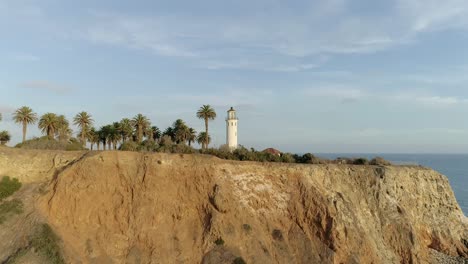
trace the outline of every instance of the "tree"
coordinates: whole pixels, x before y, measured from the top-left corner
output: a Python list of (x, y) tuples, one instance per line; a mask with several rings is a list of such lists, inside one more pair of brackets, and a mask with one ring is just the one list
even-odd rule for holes
[(40, 119), (39, 120), (38, 127), (42, 132), (43, 133), (47, 135), (49, 139), (54, 139), (55, 132), (58, 128), (58, 118), (56, 114), (52, 113), (47, 113), (43, 115), (42, 115)]
[(192, 142), (193, 144), (196, 140), (197, 135), (196, 135), (197, 133), (195, 129), (193, 128), (189, 128), (188, 133), (187, 142), (188, 140), (188, 144), (190, 147)]
[(69, 126), (69, 122), (64, 115), (59, 115), (57, 118), (57, 128), (55, 132), (57, 134), (59, 141), (64, 142), (68, 142), (72, 136), (73, 132)]
[(23, 106), (15, 111), (13, 114), (13, 119), (15, 123), (22, 124), (23, 128), (23, 136), (22, 140), (24, 143), (26, 139), (27, 127), (29, 124), (33, 124), (38, 121), (37, 120), (37, 114), (33, 112), (33, 110), (27, 106)]
[[(106, 150), (107, 136), (107, 129), (105, 127), (101, 127), (101, 129), (96, 133), (98, 133), (99, 141), (103, 144), (103, 148), (104, 152)], [(98, 148), (99, 150), (99, 146), (98, 144)]]
[(133, 121), (127, 118), (123, 118), (120, 122), (120, 131), (122, 138), (123, 142), (126, 142), (127, 140), (132, 138), (133, 133), (134, 129), (133, 130), (134, 126)]
[(189, 134), (189, 128), (182, 119), (178, 119), (173, 123), (174, 138), (177, 144), (178, 143), (184, 143), (187, 141)]
[[(204, 134), (206, 137), (209, 137), (208, 128), (208, 124), (209, 120), (214, 120), (216, 117), (216, 113), (214, 109), (209, 105), (203, 105), (197, 112), (197, 116), (199, 119), (203, 119), (205, 122), (205, 134)], [(205, 148), (208, 148), (209, 141), (211, 141), (206, 138), (204, 142), (206, 143)]]
[(150, 122), (149, 122), (148, 118), (141, 114), (137, 114), (133, 119), (133, 122), (137, 132), (137, 143), (141, 143), (143, 138), (144, 131), (150, 126)]
[(153, 139), (155, 141), (156, 141), (161, 138), (162, 134), (161, 136), (161, 132), (159, 128), (155, 126), (152, 126)]
[(207, 149), (208, 146), (211, 141), (211, 137), (205, 132), (200, 132), (197, 138), (197, 144), (198, 142), (201, 146), (202, 144), (202, 148)]
[(88, 133), (87, 134), (87, 139), (90, 143), (90, 149), (93, 150), (93, 147), (95, 143), (97, 146), (97, 150), (99, 150), (100, 144), (100, 140), (98, 132), (94, 127), (91, 127)]
[(1, 131), (0, 134), (0, 143), (2, 146), (9, 142), (11, 140), (11, 136), (8, 131)]
[(74, 125), (76, 125), (81, 129), (80, 134), (81, 135), (80, 140), (84, 147), (86, 144), (87, 133), (88, 133), (91, 126), (93, 125), (94, 121), (91, 116), (87, 112), (83, 111), (82, 111), (75, 116), (73, 120)]
[(166, 136), (171, 138), (171, 141), (175, 141), (175, 132), (173, 128), (174, 127), (168, 127), (163, 133), (162, 135), (163, 137)]

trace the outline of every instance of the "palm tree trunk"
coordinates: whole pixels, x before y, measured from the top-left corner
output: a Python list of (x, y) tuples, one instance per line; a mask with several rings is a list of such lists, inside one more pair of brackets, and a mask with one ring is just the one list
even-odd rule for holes
[(23, 138), (22, 142), (25, 142), (26, 138), (27, 128), (27, 124), (24, 120), (23, 125)]
[(83, 126), (81, 133), (81, 142), (84, 147), (86, 145), (85, 132), (84, 134), (85, 130), (85, 129)]
[(90, 145), (90, 149), (92, 152), (93, 148), (94, 142), (93, 144), (91, 141)]
[(206, 131), (205, 140), (205, 147), (207, 150), (208, 146), (208, 118), (205, 118), (205, 133)]
[(100, 148), (100, 142), (99, 141), (95, 144), (97, 144), (97, 149), (99, 152)]

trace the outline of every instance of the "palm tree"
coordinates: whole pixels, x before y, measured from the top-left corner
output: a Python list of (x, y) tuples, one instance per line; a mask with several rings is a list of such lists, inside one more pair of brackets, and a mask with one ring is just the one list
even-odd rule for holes
[(55, 131), (56, 135), (57, 134), (59, 141), (66, 142), (72, 137), (73, 132), (69, 126), (69, 122), (64, 115), (61, 115), (57, 117), (57, 128)]
[(188, 145), (191, 146), (191, 143), (196, 141), (196, 136), (197, 138), (196, 131), (194, 128), (189, 128), (188, 133), (187, 142), (188, 140)]
[(202, 148), (206, 149), (211, 141), (211, 137), (205, 132), (200, 132), (197, 138), (197, 144), (198, 142), (201, 146), (202, 144)]
[(86, 146), (86, 140), (89, 129), (93, 124), (94, 121), (91, 116), (86, 112), (82, 111), (75, 116), (73, 121), (75, 126), (76, 125), (81, 129), (80, 134), (81, 134), (81, 138), (80, 140), (84, 147), (85, 144)]
[(167, 136), (171, 138), (171, 141), (175, 141), (175, 132), (173, 128), (174, 127), (169, 127), (163, 132), (162, 136)]
[[(107, 136), (107, 129), (105, 127), (101, 127), (101, 129), (96, 133), (98, 133), (99, 141), (103, 144), (103, 148), (104, 152), (106, 150)], [(98, 144), (98, 149), (99, 147), (99, 142)]]
[(156, 126), (152, 126), (153, 139), (153, 141), (155, 141), (161, 138), (161, 133), (160, 129)]
[(98, 133), (94, 127), (92, 127), (87, 134), (87, 139), (90, 143), (90, 149), (93, 150), (94, 143), (95, 144), (97, 145), (97, 150), (99, 150), (100, 142), (99, 136)]
[(26, 139), (27, 127), (29, 124), (33, 124), (38, 121), (37, 120), (37, 114), (33, 112), (33, 110), (27, 106), (23, 106), (15, 111), (13, 114), (13, 119), (15, 123), (22, 124), (23, 126), (23, 137), (22, 142), (25, 142)]
[(56, 114), (52, 113), (47, 113), (43, 115), (42, 115), (40, 119), (38, 124), (38, 128), (41, 129), (42, 133), (46, 134), (49, 138), (50, 139), (54, 139), (55, 131), (57, 130), (58, 126), (58, 118)]
[(133, 119), (134, 125), (137, 131), (137, 142), (140, 143), (142, 142), (143, 136), (144, 131), (150, 126), (150, 122), (149, 122), (148, 118), (141, 114), (137, 114)]
[(173, 125), (174, 134), (176, 143), (185, 143), (187, 140), (189, 132), (189, 128), (188, 127), (183, 120), (179, 119), (175, 121)]
[(123, 118), (120, 122), (120, 130), (123, 142), (125, 142), (130, 138), (131, 140), (133, 133), (134, 129), (133, 128), (134, 126), (133, 121), (127, 118)]
[[(203, 105), (197, 112), (197, 117), (200, 119), (204, 119), (205, 123), (205, 136), (209, 137), (208, 128), (208, 124), (209, 120), (214, 120), (216, 117), (216, 113), (214, 109), (209, 105)], [(207, 144), (205, 144), (205, 148), (208, 148), (209, 140), (208, 141), (208, 137), (205, 141), (206, 142), (204, 143), (208, 142)]]

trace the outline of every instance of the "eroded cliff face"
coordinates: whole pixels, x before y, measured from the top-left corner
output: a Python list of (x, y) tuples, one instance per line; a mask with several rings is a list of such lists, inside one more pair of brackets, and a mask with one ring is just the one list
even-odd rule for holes
[(332, 165), (297, 165), (227, 161), (208, 156), (192, 155), (148, 154), (123, 152), (91, 152), (86, 154), (76, 152), (76, 160), (65, 158), (64, 166), (58, 166), (45, 192), (37, 200), (36, 206), (40, 216), (50, 224), (63, 241), (62, 249), (68, 263), (233, 263), (234, 258), (242, 258), (248, 263), (429, 263), (429, 248), (449, 255), (468, 257), (468, 224), (456, 201), (446, 178), (435, 171), (418, 167), (389, 167)]

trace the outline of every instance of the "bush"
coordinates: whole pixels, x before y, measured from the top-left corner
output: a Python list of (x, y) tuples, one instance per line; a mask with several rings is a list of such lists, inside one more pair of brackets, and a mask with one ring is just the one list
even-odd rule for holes
[(31, 242), (31, 246), (41, 255), (48, 259), (48, 263), (56, 264), (60, 264), (65, 263), (63, 258), (60, 252), (60, 249), (58, 245), (59, 238), (55, 235), (50, 226), (46, 224), (42, 224), (38, 229), (33, 237)]
[(225, 242), (224, 241), (220, 236), (214, 243), (219, 246), (224, 245)]
[(288, 153), (283, 153), (285, 154), (282, 154), (281, 158), (281, 162), (286, 163), (294, 163), (295, 161), (295, 160), (292, 154)]
[(1, 131), (0, 134), (0, 143), (1, 145), (5, 145), (7, 143), (11, 140), (11, 136), (8, 131)]
[(124, 142), (120, 147), (119, 150), (126, 151), (137, 151), (139, 147), (139, 146), (136, 142), (132, 141), (128, 141)]
[(370, 161), (370, 165), (384, 166), (388, 166), (392, 165), (392, 163), (380, 157), (377, 157), (375, 158)]
[(359, 159), (355, 159), (353, 162), (354, 165), (368, 165), (369, 163), (367, 159), (365, 158), (357, 158)]
[(47, 137), (41, 137), (39, 138), (34, 138), (18, 144), (15, 146), (16, 148), (29, 149), (53, 150), (61, 150), (74, 151), (83, 150), (87, 149), (82, 146), (82, 144), (78, 140), (73, 138), (68, 141), (59, 141), (54, 139), (50, 139)]
[(2, 224), (11, 216), (15, 214), (21, 214), (23, 211), (23, 203), (18, 199), (14, 199), (10, 201), (6, 201), (0, 204), (0, 224)]
[(4, 176), (0, 182), (0, 201), (7, 197), (11, 195), (21, 188), (22, 184), (15, 178), (11, 179), (10, 177), (6, 176)]

